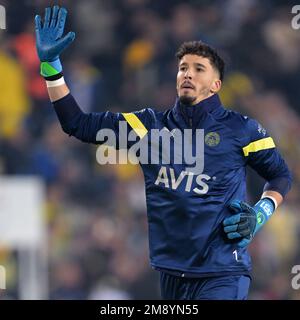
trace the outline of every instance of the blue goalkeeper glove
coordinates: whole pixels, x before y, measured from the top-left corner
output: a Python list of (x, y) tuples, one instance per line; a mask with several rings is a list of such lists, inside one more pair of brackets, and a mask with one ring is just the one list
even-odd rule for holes
[(57, 76), (61, 74), (62, 70), (62, 66), (59, 59), (59, 56), (65, 48), (67, 48), (70, 44), (75, 38), (75, 32), (69, 32), (66, 36), (62, 37), (64, 30), (65, 23), (67, 14), (67, 10), (64, 8), (59, 8), (58, 6), (54, 6), (52, 11), (50, 7), (45, 9), (45, 16), (43, 26), (42, 25), (40, 16), (36, 14), (35, 20), (36, 42), (36, 46), (38, 55), (41, 62), (41, 75), (47, 78), (53, 78), (50, 80), (55, 80), (55, 77), (58, 78)]
[(237, 245), (242, 248), (247, 246), (252, 240), (254, 236), (257, 232), (266, 222), (268, 220), (275, 210), (275, 206), (272, 200), (268, 198), (263, 198), (253, 207), (242, 201), (236, 200), (232, 201), (229, 205), (229, 209), (234, 213), (234, 215), (223, 220), (223, 225), (224, 231), (228, 239), (235, 239), (239, 240)]

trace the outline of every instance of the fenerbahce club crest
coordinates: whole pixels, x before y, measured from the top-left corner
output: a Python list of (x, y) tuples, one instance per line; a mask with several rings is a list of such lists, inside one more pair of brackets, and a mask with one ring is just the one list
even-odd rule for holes
[(205, 135), (205, 144), (211, 147), (213, 147), (217, 146), (220, 142), (220, 135), (216, 132), (210, 132)]

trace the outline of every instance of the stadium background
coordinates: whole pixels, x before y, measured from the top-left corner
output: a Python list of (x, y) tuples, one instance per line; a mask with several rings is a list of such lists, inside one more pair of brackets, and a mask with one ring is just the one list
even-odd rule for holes
[[(76, 31), (76, 40), (62, 56), (65, 75), (72, 92), (84, 111), (131, 111), (150, 106), (166, 108), (174, 104), (175, 94), (176, 61), (173, 55), (179, 44), (185, 40), (200, 39), (219, 49), (227, 63), (227, 72), (221, 93), (224, 105), (257, 119), (266, 127), (273, 137), (293, 172), (294, 180), (293, 187), (284, 203), (250, 247), (254, 266), (254, 279), (250, 293), (250, 299), (300, 299), (300, 292), (291, 288), (291, 267), (300, 263), (299, 181), (300, 127), (300, 30), (293, 30), (291, 24), (293, 4), (285, 1), (231, 0), (226, 1), (126, 0), (80, 0), (74, 1), (59, 1), (70, 10), (66, 30)], [(7, 12), (7, 29), (0, 32), (0, 177), (21, 177), (34, 175), (40, 177), (45, 185), (45, 200), (42, 215), (46, 222), (47, 256), (47, 292), (43, 297), (48, 299), (159, 299), (158, 274), (149, 267), (145, 200), (142, 176), (139, 168), (134, 166), (98, 165), (95, 159), (96, 147), (79, 142), (63, 133), (49, 102), (44, 82), (39, 75), (39, 63), (35, 50), (33, 18), (36, 13), (43, 15), (45, 7), (56, 3), (43, 0), (21, 1), (1, 1)], [(2, 299), (20, 299), (19, 251), (2, 242), (0, 249), (0, 264), (6, 268), (7, 290), (0, 290)], [(248, 187), (250, 203), (254, 203), (259, 197), (263, 184), (263, 180), (250, 171)]]

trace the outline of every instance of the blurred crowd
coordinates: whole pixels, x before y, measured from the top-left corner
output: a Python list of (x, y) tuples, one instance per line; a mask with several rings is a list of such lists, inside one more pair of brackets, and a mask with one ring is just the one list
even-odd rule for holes
[[(76, 31), (76, 40), (61, 57), (67, 82), (82, 109), (86, 112), (116, 111), (127, 112), (153, 106), (162, 110), (172, 107), (176, 97), (175, 82), (177, 70), (175, 51), (184, 40), (201, 40), (217, 48), (227, 65), (226, 74), (220, 95), (224, 105), (260, 121), (269, 132), (292, 170), (294, 179), (293, 186), (285, 201), (261, 233), (257, 236), (250, 249), (253, 259), (253, 278), (250, 299), (300, 299), (300, 292), (291, 288), (291, 267), (300, 263), (300, 217), (299, 212), (300, 160), (300, 32), (291, 28), (291, 6), (285, 1), (234, 0), (192, 1), (167, 0), (161, 1), (139, 0), (66, 0), (58, 2), (69, 10), (66, 31)], [(145, 197), (142, 173), (137, 165), (99, 165), (96, 161), (96, 146), (81, 143), (63, 133), (48, 98), (45, 84), (39, 73), (39, 62), (35, 49), (34, 14), (42, 14), (51, 1), (42, 0), (20, 1), (2, 1), (7, 13), (7, 31), (0, 30), (0, 69), (2, 76), (0, 83), (0, 175), (38, 175), (44, 180), (47, 190), (44, 216), (47, 222), (49, 262), (49, 299), (159, 299), (159, 274), (149, 267)], [(0, 246), (0, 264), (10, 266), (6, 295), (18, 299), (16, 256), (13, 251)], [(250, 202), (255, 204), (261, 193), (264, 181), (249, 169), (248, 193)]]

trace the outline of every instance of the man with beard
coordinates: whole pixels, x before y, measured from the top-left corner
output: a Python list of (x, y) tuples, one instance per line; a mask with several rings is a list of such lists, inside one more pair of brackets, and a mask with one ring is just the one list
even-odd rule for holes
[[(131, 113), (117, 113), (107, 112), (88, 114), (83, 113), (71, 94), (64, 80), (59, 54), (74, 40), (75, 34), (71, 32), (62, 38), (67, 13), (66, 9), (55, 6), (52, 10), (47, 7), (43, 24), (39, 15), (35, 18), (37, 51), (41, 62), (41, 74), (45, 78), (50, 98), (63, 129), (67, 133), (85, 142), (102, 144), (97, 137), (99, 130), (111, 129), (117, 136), (116, 148), (119, 144), (119, 123), (123, 122), (142, 140), (156, 130), (164, 130), (172, 132), (178, 130), (184, 134), (190, 129), (191, 137), (198, 129), (203, 131), (203, 164), (201, 172), (191, 169), (186, 162), (178, 163), (171, 159), (169, 163), (141, 163), (145, 179), (145, 183), (149, 229), (149, 242), (151, 266), (160, 272), (162, 299), (247, 299), (250, 282), (251, 263), (247, 247), (257, 232), (272, 215), (291, 187), (291, 174), (275, 145), (273, 140), (257, 121), (224, 108), (218, 96), (224, 73), (224, 62), (214, 49), (200, 41), (184, 42), (178, 50), (177, 98), (174, 106), (164, 112), (158, 112), (151, 108)], [(250, 166), (267, 181), (260, 200), (252, 206), (246, 203), (246, 165)], [(193, 139), (184, 139), (184, 149), (197, 150), (197, 145)]]

